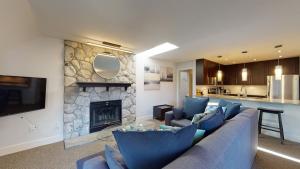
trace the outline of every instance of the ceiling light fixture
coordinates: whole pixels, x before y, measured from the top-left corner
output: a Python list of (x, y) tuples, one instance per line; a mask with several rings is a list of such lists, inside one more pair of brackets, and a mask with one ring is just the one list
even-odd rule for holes
[(147, 50), (137, 54), (136, 57), (150, 57), (163, 53), (173, 50), (177, 49), (179, 47), (175, 45), (168, 42), (166, 42), (164, 43)]
[[(222, 82), (223, 73), (221, 69), (220, 68), (220, 62), (219, 64), (219, 68), (217, 72), (217, 80), (218, 82)], [(219, 59), (223, 58), (221, 57), (223, 56), (218, 56)]]
[(121, 46), (122, 45), (115, 44), (108, 42), (101, 42), (101, 45), (100, 43), (86, 42), (86, 44), (90, 45), (104, 48), (114, 50), (123, 52), (131, 54), (135, 53), (134, 52), (128, 49)]
[[(248, 71), (246, 67), (246, 65), (244, 62), (244, 68), (242, 70), (242, 81), (247, 81), (248, 79)], [(242, 51), (243, 54), (247, 54), (249, 52), (247, 51)]]
[[(278, 58), (278, 63), (275, 67), (275, 71), (274, 69), (275, 75), (275, 80), (281, 80), (283, 72), (282, 64), (281, 66), (279, 62), (281, 60), (279, 59), (283, 56), (281, 54)], [(281, 45), (277, 45), (273, 48), (277, 48), (275, 49), (280, 48), (283, 46)], [(280, 50), (276, 51), (280, 54), (282, 51)]]

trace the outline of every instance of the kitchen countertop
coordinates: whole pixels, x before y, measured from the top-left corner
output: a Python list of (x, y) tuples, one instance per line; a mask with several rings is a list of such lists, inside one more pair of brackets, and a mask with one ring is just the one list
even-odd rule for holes
[(261, 102), (268, 103), (272, 103), (283, 104), (300, 105), (300, 100), (286, 100), (278, 99), (262, 98), (256, 98), (246, 97), (231, 96), (227, 95), (213, 94), (206, 94), (208, 95), (198, 96), (194, 96), (197, 97), (208, 97), (220, 99), (229, 99), (245, 101)]

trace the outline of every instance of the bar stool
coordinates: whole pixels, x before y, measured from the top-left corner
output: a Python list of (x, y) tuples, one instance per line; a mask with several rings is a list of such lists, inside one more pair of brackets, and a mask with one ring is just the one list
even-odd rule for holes
[[(281, 114), (285, 111), (281, 110), (278, 110), (270, 109), (259, 107), (258, 109), (260, 113), (259, 114), (259, 122), (258, 126), (259, 134), (261, 134), (261, 129), (263, 129), (271, 131), (278, 132), (280, 133), (281, 143), (282, 145), (284, 141), (284, 133), (283, 128)], [(279, 128), (275, 127), (262, 124), (263, 113), (267, 113), (276, 114), (278, 115)]]

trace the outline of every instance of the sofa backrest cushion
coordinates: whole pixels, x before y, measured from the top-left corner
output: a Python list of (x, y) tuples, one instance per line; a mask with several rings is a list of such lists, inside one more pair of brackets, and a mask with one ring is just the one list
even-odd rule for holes
[(241, 103), (232, 103), (232, 102), (221, 99), (219, 102), (219, 106), (226, 107), (226, 111), (224, 112), (225, 116), (225, 120), (228, 120), (232, 118), (237, 115), (240, 111)]
[(195, 114), (204, 113), (205, 111), (205, 109), (209, 101), (209, 98), (198, 98), (186, 97), (184, 100), (183, 113), (184, 111), (185, 117), (186, 118), (192, 121), (192, 119)]
[(133, 169), (159, 169), (163, 167), (172, 161), (183, 153), (189, 148), (191, 147), (193, 140), (197, 127), (196, 125), (190, 125), (179, 130), (175, 132), (169, 131), (144, 131), (146, 132), (132, 131), (127, 132), (119, 131), (112, 131), (120, 151), (128, 168)]
[(205, 135), (207, 135), (211, 133), (224, 124), (224, 115), (222, 107), (218, 107), (216, 111), (211, 113), (209, 113), (202, 118), (198, 123), (198, 128), (206, 131)]

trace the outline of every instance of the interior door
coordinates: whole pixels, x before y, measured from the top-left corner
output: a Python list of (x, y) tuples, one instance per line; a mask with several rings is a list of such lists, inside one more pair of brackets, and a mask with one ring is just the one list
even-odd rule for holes
[(183, 70), (185, 71), (180, 71), (179, 76), (179, 99), (178, 97), (179, 101), (178, 103), (179, 105), (177, 106), (181, 107), (183, 106), (183, 102), (185, 97), (188, 96), (192, 96), (192, 70)]

